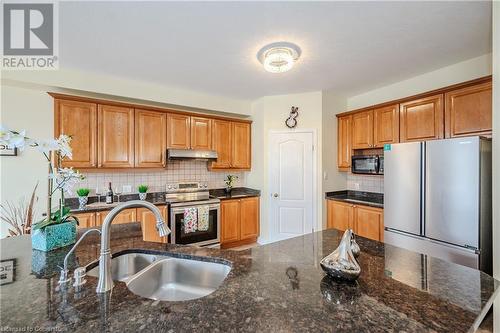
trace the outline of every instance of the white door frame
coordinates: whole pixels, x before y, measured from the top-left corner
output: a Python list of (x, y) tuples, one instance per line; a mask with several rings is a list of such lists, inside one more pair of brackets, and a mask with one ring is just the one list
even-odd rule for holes
[[(270, 143), (272, 134), (283, 134), (306, 133), (312, 133), (313, 151), (313, 159), (312, 163), (313, 173), (313, 180), (312, 189), (313, 193), (312, 204), (313, 205), (312, 210), (313, 222), (312, 220), (313, 232), (322, 230), (322, 221), (318, 221), (318, 210), (317, 191), (318, 187), (317, 168), (318, 149), (317, 138), (317, 133), (316, 129), (293, 129), (291, 130), (270, 130), (268, 133), (268, 143)], [(271, 153), (271, 149), (268, 149), (268, 160), (266, 165), (268, 176), (267, 186), (268, 190), (267, 201), (267, 211), (269, 231), (269, 239), (272, 239), (272, 226), (271, 224), (276, 222), (273, 221), (272, 206), (271, 202), (272, 198), (271, 185), (271, 175), (270, 162), (272, 158)]]

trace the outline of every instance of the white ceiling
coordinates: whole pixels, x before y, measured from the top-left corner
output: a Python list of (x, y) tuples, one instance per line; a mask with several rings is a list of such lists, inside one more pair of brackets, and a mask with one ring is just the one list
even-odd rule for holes
[[(60, 55), (61, 67), (77, 69), (236, 98), (249, 99), (270, 95), (332, 89), (348, 95), (359, 93), (467, 59), (491, 52), (491, 2), (218, 2), (208, 3), (168, 2), (60, 2)], [(294, 69), (284, 74), (266, 73), (256, 58), (256, 53), (263, 45), (277, 41), (290, 41), (302, 47), (302, 56)]]

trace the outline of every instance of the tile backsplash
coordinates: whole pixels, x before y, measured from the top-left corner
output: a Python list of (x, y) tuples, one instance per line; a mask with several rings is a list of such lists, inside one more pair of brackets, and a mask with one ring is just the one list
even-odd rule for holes
[[(130, 193), (137, 193), (137, 186), (143, 184), (149, 185), (149, 192), (157, 192), (164, 191), (166, 183), (173, 183), (187, 181), (191, 181), (208, 182), (209, 188), (220, 188), (225, 187), (224, 179), (229, 174), (235, 175), (239, 177), (236, 181), (234, 187), (245, 186), (246, 182), (246, 173), (233, 171), (227, 172), (212, 172), (207, 169), (207, 162), (203, 161), (169, 161), (167, 168), (162, 170), (154, 171), (149, 170), (145, 171), (139, 169), (125, 170), (122, 172), (99, 172), (83, 173), (87, 178), (75, 186), (75, 189), (81, 187), (88, 187), (91, 191), (91, 195), (94, 195), (97, 186), (103, 193), (108, 187), (108, 182), (112, 182), (113, 191), (118, 187), (125, 193), (123, 189), (124, 186), (130, 185), (132, 190)], [(67, 197), (73, 197), (77, 195), (73, 193)]]
[(378, 175), (361, 175), (349, 173), (347, 177), (347, 189), (349, 190), (369, 192), (382, 193), (384, 192), (384, 176)]

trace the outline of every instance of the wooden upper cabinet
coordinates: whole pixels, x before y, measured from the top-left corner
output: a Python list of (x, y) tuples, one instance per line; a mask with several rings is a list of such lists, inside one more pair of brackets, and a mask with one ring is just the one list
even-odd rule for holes
[(338, 130), (337, 165), (339, 169), (348, 170), (351, 166), (352, 145), (351, 141), (352, 137), (352, 115), (337, 117), (338, 125)]
[(167, 148), (182, 149), (189, 149), (191, 145), (191, 139), (190, 116), (177, 114), (167, 114)]
[(474, 135), (490, 135), (492, 131), (492, 81), (486, 83), (478, 84), (449, 92), (445, 94), (445, 133), (447, 138)]
[(367, 111), (359, 112), (352, 115), (352, 149), (360, 149), (369, 148), (373, 147), (373, 113), (372, 109)]
[(440, 94), (400, 104), (400, 142), (422, 141), (436, 139), (440, 139), (444, 137), (444, 122), (443, 95)]
[(378, 208), (374, 208), (363, 206), (357, 205), (354, 211), (355, 212), (354, 223), (354, 229), (356, 234), (363, 237), (375, 240), (383, 240), (383, 235), (384, 231), (383, 224), (383, 210)]
[(349, 228), (353, 229), (354, 209), (354, 205), (348, 203), (331, 200), (327, 200), (327, 229), (334, 228), (341, 231), (344, 231)]
[(165, 113), (159, 112), (136, 109), (135, 112), (135, 167), (144, 168), (148, 168), (165, 167), (166, 163), (166, 145), (167, 137), (166, 130), (167, 116)]
[(211, 169), (227, 169), (231, 168), (232, 160), (232, 124), (230, 121), (218, 120), (213, 120), (212, 131), (212, 148), (217, 151), (218, 155), (217, 161), (211, 163)]
[(382, 147), (386, 144), (399, 143), (399, 104), (398, 104), (388, 106), (379, 108), (373, 110), (374, 122), (374, 128), (373, 132), (374, 138), (374, 147)]
[(240, 200), (225, 200), (221, 202), (221, 243), (228, 243), (238, 241), (240, 240)]
[[(156, 218), (154, 214), (148, 209), (144, 208), (137, 208), (137, 220), (141, 223), (141, 227), (143, 235), (143, 240), (146, 241), (162, 243), (167, 243), (167, 237), (160, 237), (156, 228)], [(158, 207), (162, 214), (165, 223), (168, 223), (167, 205), (163, 205), (165, 206)]]
[(125, 107), (99, 104), (98, 107), (98, 160), (98, 166), (105, 168), (130, 168), (134, 167), (134, 109)]
[(97, 167), (97, 105), (93, 103), (55, 99), (55, 136), (57, 137), (61, 134), (65, 134), (72, 137), (71, 145), (72, 151), (72, 159), (67, 158), (61, 163), (64, 167), (87, 168), (93, 168)]
[(191, 140), (190, 145), (191, 149), (209, 150), (212, 149), (212, 120), (207, 118), (197, 117), (191, 117), (190, 121), (191, 127)]
[(239, 169), (251, 169), (251, 127), (249, 123), (232, 122), (232, 127), (233, 140), (232, 145), (232, 167)]
[(240, 199), (240, 240), (246, 240), (244, 239), (254, 238), (258, 237), (259, 233), (259, 223), (260, 219), (259, 204), (259, 197), (251, 197), (251, 198)]

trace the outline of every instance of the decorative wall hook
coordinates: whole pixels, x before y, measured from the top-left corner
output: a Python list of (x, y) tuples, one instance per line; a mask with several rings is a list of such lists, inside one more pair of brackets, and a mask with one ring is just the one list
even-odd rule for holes
[(289, 128), (291, 129), (296, 127), (297, 125), (297, 119), (296, 119), (299, 115), (298, 111), (298, 107), (293, 106), (292, 105), (291, 110), (289, 117), (285, 120), (285, 125)]

